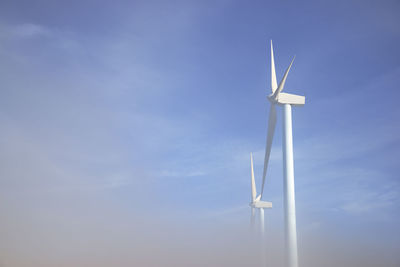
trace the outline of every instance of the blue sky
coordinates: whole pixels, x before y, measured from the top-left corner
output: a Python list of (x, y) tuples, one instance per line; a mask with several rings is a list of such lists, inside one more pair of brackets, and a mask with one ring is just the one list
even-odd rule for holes
[[(3, 242), (0, 251), (0, 260), (9, 265), (31, 266), (15, 260), (23, 255), (27, 260), (40, 232), (49, 237), (43, 243), (50, 244), (65, 241), (72, 221), (76, 232), (90, 232), (93, 237), (106, 228), (139, 229), (138, 225), (213, 226), (244, 228), (249, 220), (250, 181), (249, 154), (254, 152), (258, 187), (261, 177), (269, 104), (265, 97), (270, 91), (269, 40), (273, 38), (278, 81), (294, 54), (296, 58), (284, 91), (306, 96), (306, 106), (293, 109), (295, 170), (299, 244), (306, 248), (312, 235), (348, 244), (369, 244), (387, 252), (399, 250), (400, 186), (398, 160), (400, 156), (399, 92), (400, 72), (398, 47), (400, 42), (399, 3), (395, 1), (311, 1), (302, 3), (262, 1), (118, 1), (107, 3), (92, 1), (3, 1), (0, 5), (0, 191)], [(283, 219), (282, 201), (281, 110), (278, 110), (278, 124), (272, 151), (271, 168), (267, 178), (265, 200), (273, 200), (274, 208), (266, 213), (269, 230), (281, 234)], [(120, 234), (103, 239), (126, 241)], [(400, 259), (389, 253), (394, 267)], [(155, 212), (160, 222), (152, 221)]]

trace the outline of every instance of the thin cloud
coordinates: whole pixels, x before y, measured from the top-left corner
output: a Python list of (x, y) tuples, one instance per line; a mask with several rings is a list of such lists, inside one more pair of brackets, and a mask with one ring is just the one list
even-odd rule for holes
[(25, 23), (23, 24), (14, 25), (8, 24), (1, 24), (0, 27), (1, 31), (2, 29), (2, 34), (1, 34), (3, 37), (16, 38), (26, 39), (39, 37), (43, 37), (51, 35), (51, 30), (48, 28), (42, 25), (31, 23)]

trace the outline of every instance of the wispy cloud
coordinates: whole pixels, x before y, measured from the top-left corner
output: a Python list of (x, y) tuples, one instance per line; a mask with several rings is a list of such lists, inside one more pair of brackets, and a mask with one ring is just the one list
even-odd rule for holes
[[(372, 189), (364, 186), (359, 189), (354, 189), (350, 192), (348, 192), (346, 197), (349, 201), (341, 207), (344, 211), (355, 214), (359, 214), (371, 212), (374, 212), (377, 216), (379, 218), (381, 214), (385, 212), (388, 208), (398, 208), (398, 203), (400, 200), (399, 186), (395, 185), (390, 186), (384, 186), (382, 191), (382, 188), (378, 188)], [(380, 219), (386, 219), (385, 217)]]
[(51, 35), (51, 30), (41, 25), (32, 23), (25, 23), (23, 24), (18, 24), (14, 25), (6, 24), (2, 24), (1, 23), (0, 28), (2, 32), (0, 36), (11, 38), (23, 38), (21, 39), (40, 37), (45, 37)]
[(177, 178), (193, 177), (197, 177), (206, 175), (206, 173), (202, 171), (193, 171), (183, 172), (167, 170), (162, 170), (162, 171), (154, 173), (155, 178), (156, 177)]

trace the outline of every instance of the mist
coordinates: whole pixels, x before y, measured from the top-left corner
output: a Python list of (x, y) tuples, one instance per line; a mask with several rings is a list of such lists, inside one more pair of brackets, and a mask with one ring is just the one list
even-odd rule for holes
[(395, 1), (348, 1), (293, 3), (222, 1), (117, 1), (102, 4), (91, 1), (17, 1), (0, 2), (0, 267), (55, 266), (285, 266), (281, 110), (277, 109), (278, 119), (263, 199), (273, 203), (273, 208), (265, 211), (265, 236), (261, 237), (258, 228), (250, 230), (250, 153), (253, 152), (257, 191), (260, 192), (269, 105), (265, 97), (270, 93), (269, 43), (273, 38), (277, 76), (281, 77), (294, 54), (296, 58), (284, 89), (307, 97), (303, 108), (293, 107), (293, 132), (295, 171), (297, 228), (300, 267), (400, 266), (400, 186), (399, 173), (400, 143), (399, 106), (400, 60), (399, 3)]

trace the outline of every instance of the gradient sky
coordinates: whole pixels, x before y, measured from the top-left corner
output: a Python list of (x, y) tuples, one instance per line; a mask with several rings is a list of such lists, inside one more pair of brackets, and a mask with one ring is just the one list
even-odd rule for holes
[[(310, 266), (321, 266), (311, 251), (318, 247), (321, 258), (344, 259), (333, 266), (399, 266), (400, 222), (400, 108), (398, 102), (400, 95), (400, 5), (398, 1), (310, 1), (299, 3), (284, 1), (49, 1), (0, 1), (0, 215), (0, 266), (102, 266), (96, 259), (106, 266), (140, 266), (163, 266), (147, 253), (153, 249), (161, 258), (178, 250), (189, 236), (211, 236), (226, 229), (219, 242), (226, 245), (227, 239), (248, 226), (250, 213), (250, 152), (254, 153), (258, 190), (261, 180), (269, 104), (265, 97), (270, 91), (269, 40), (273, 39), (278, 81), (295, 54), (296, 58), (284, 91), (306, 96), (306, 106), (293, 109), (295, 173), (300, 262)], [(281, 111), (279, 107), (278, 120), (264, 198), (273, 202), (274, 208), (266, 212), (267, 231), (279, 241), (283, 231), (281, 129)], [(195, 266), (189, 255), (185, 261), (170, 255), (170, 266)], [(218, 264), (204, 263), (209, 266), (234, 266), (219, 258)], [(209, 238), (198, 242), (209, 247)], [(168, 254), (162, 246), (171, 246)]]

